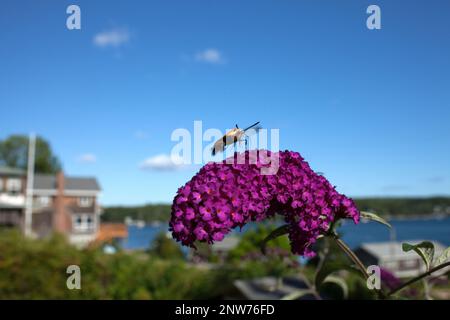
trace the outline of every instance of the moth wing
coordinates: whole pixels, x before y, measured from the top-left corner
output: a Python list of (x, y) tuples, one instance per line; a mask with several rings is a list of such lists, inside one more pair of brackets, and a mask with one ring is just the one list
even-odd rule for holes
[(214, 156), (216, 153), (224, 151), (225, 147), (225, 142), (224, 144), (225, 136), (223, 136), (223, 137), (215, 142), (212, 148), (212, 155)]
[(244, 132), (242, 129), (234, 128), (229, 131), (220, 139), (216, 141), (212, 149), (212, 153), (213, 157), (217, 152), (223, 152), (227, 146), (232, 144), (240, 140), (244, 134)]
[(244, 133), (244, 131), (240, 129), (236, 128), (235, 128), (226, 133), (225, 137), (224, 135), (225, 140), (225, 144), (228, 145), (232, 144), (240, 140), (242, 137)]

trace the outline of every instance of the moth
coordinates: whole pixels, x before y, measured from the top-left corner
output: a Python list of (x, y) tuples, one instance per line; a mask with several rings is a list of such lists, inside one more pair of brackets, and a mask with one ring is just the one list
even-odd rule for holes
[(259, 121), (244, 129), (239, 128), (237, 124), (236, 123), (236, 127), (230, 130), (221, 138), (215, 142), (212, 148), (211, 152), (213, 156), (217, 154), (219, 152), (223, 152), (226, 148), (228, 146), (232, 144), (236, 144), (236, 142), (241, 141), (242, 138), (247, 136), (246, 132), (251, 129), (258, 130), (260, 129), (259, 125)]

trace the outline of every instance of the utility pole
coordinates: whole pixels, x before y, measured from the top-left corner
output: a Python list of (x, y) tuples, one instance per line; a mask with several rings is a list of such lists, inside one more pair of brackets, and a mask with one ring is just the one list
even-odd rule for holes
[(390, 254), (391, 258), (394, 258), (395, 252), (395, 247), (397, 238), (396, 235), (396, 231), (394, 226), (393, 226), (389, 229), (390, 235)]
[(24, 226), (24, 230), (25, 236), (32, 236), (32, 219), (33, 197), (34, 171), (35, 155), (35, 151), (36, 137), (34, 133), (31, 133), (29, 137), (28, 158), (27, 177), (26, 196), (25, 213)]

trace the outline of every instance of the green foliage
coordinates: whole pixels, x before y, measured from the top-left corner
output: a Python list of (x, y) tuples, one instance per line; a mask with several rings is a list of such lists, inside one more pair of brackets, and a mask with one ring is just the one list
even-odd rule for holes
[(165, 232), (160, 232), (155, 238), (152, 243), (150, 248), (149, 253), (160, 258), (165, 259), (181, 259), (185, 257), (180, 247), (171, 237), (167, 237)]
[(434, 254), (435, 256), (435, 251), (434, 244), (429, 241), (424, 241), (415, 245), (404, 243), (402, 244), (402, 248), (404, 252), (408, 252), (412, 250), (416, 252), (420, 256), (424, 262), (426, 266), (427, 270), (429, 270), (433, 267), (436, 267), (447, 262), (450, 257), (450, 247), (446, 249), (442, 252), (440, 256), (435, 259)]
[(353, 271), (349, 263), (345, 263), (341, 261), (337, 261), (332, 259), (326, 258), (323, 263), (321, 267), (317, 272), (315, 279), (315, 284), (316, 288), (320, 288), (320, 287), (332, 274), (342, 270)]
[(314, 249), (319, 255), (308, 262), (305, 274), (311, 281), (316, 289), (322, 297), (329, 299), (375, 299), (376, 295), (373, 291), (368, 289), (364, 278), (349, 257), (344, 253), (333, 239), (329, 237), (323, 237), (318, 240), (314, 246)]
[[(333, 292), (333, 296), (337, 299), (347, 299), (349, 294), (349, 289), (345, 279), (342, 277), (335, 275), (329, 274), (324, 280), (320, 289), (323, 290), (324, 287), (328, 287), (326, 288), (328, 292)], [(337, 287), (338, 291), (337, 293), (332, 289), (336, 289), (333, 287)]]
[(213, 252), (210, 245), (204, 242), (197, 241), (195, 244), (196, 248), (196, 250), (192, 250), (192, 254), (194, 258), (198, 261), (208, 262), (211, 263), (215, 263), (219, 261), (220, 259), (217, 253)]
[(349, 289), (348, 294), (348, 300), (373, 300), (377, 299), (376, 290), (368, 290), (366, 280), (362, 278), (359, 274), (354, 273), (350, 273), (345, 276), (346, 283)]
[[(29, 138), (24, 135), (13, 135), (0, 142), (0, 165), (23, 169), (27, 169), (28, 150)], [(36, 173), (53, 174), (61, 170), (61, 166), (60, 162), (53, 152), (49, 143), (41, 137), (36, 137), (35, 169)]]
[(281, 300), (297, 300), (303, 297), (312, 293), (314, 292), (310, 289), (298, 289), (300, 290), (296, 290), (282, 297)]
[[(259, 243), (275, 226), (261, 225), (245, 233), (232, 255), (224, 264), (218, 264), (213, 268), (200, 268), (184, 262), (176, 243), (160, 234), (153, 243), (152, 248), (148, 253), (120, 251), (113, 255), (104, 254), (98, 247), (79, 250), (68, 244), (64, 237), (56, 235), (43, 240), (26, 240), (19, 232), (11, 230), (0, 230), (0, 299), (205, 299), (231, 297), (237, 292), (232, 282), (238, 279), (249, 279), (271, 275), (277, 277), (300, 273), (306, 276), (312, 284), (317, 273), (317, 259), (313, 259), (306, 267), (289, 267), (286, 263), (291, 257), (287, 259), (280, 256), (262, 255), (259, 250)], [(323, 297), (338, 299), (345, 297), (352, 299), (376, 299), (375, 290), (369, 290), (364, 279), (358, 272), (348, 268), (351, 262), (331, 240), (328, 247), (324, 245), (327, 238), (319, 240), (316, 247), (319, 252), (328, 251), (327, 264), (323, 264), (322, 268), (328, 268), (329, 272), (323, 272), (318, 290)], [(81, 290), (69, 290), (66, 286), (67, 277), (66, 268), (73, 264), (81, 267)], [(268, 243), (268, 254), (271, 248), (278, 250), (282, 248), (290, 250), (287, 237), (279, 237)], [(250, 259), (244, 257), (256, 252), (262, 258)], [(347, 268), (331, 268), (334, 264), (347, 266)], [(401, 291), (394, 298), (402, 298), (405, 291)], [(417, 282), (413, 287), (420, 288)], [(286, 299), (296, 298), (287, 295)], [(339, 279), (332, 276), (338, 275)]]
[(125, 207), (121, 206), (113, 207), (104, 207), (103, 213), (101, 217), (102, 221), (107, 222), (124, 222), (125, 217), (129, 217), (133, 219), (138, 219), (143, 220), (147, 223), (157, 221), (168, 221), (170, 218), (171, 206), (166, 204), (150, 204), (142, 206), (135, 206)]
[[(97, 249), (78, 250), (66, 243), (65, 239), (59, 235), (43, 240), (32, 240), (24, 239), (17, 231), (0, 231), (0, 299), (204, 299), (214, 297), (220, 287), (216, 282), (212, 272), (206, 272), (190, 267), (180, 260), (163, 260), (153, 256), (144, 256), (132, 253), (120, 252), (114, 255), (108, 255)], [(81, 290), (69, 290), (66, 286), (67, 275), (66, 270), (68, 266), (73, 264), (81, 267)]]
[(241, 275), (251, 278), (259, 276), (271, 276), (280, 277), (292, 273), (297, 266), (297, 257), (290, 253), (290, 246), (288, 238), (279, 234), (265, 245), (267, 252), (263, 255), (261, 252), (261, 244), (267, 239), (268, 235), (273, 234), (273, 230), (280, 230), (274, 223), (261, 223), (255, 225), (244, 233), (237, 246), (229, 252), (227, 259), (229, 265), (238, 270)]
[(402, 244), (402, 248), (404, 252), (408, 252), (412, 250), (414, 250), (422, 259), (425, 263), (428, 271), (431, 267), (433, 262), (435, 249), (433, 243), (432, 243), (428, 241), (424, 241), (415, 245), (404, 243)]
[(450, 259), (450, 247), (446, 248), (448, 249), (443, 250), (445, 251), (436, 259), (436, 261), (435, 265), (437, 266), (446, 262)]
[[(261, 250), (261, 245), (269, 234), (278, 227), (274, 224), (268, 223), (260, 223), (256, 225), (252, 225), (253, 228), (245, 232), (237, 246), (229, 252), (228, 258), (231, 260), (240, 260), (244, 256), (249, 253), (259, 251)], [(290, 250), (290, 246), (288, 238), (279, 236), (275, 238), (266, 244), (266, 248), (279, 248), (287, 250)]]
[(412, 216), (416, 215), (420, 216), (435, 213), (449, 213), (448, 211), (450, 207), (450, 197), (430, 197), (428, 198), (366, 198), (354, 199), (359, 210), (364, 211), (376, 212), (382, 216)]
[(392, 228), (392, 226), (384, 219), (373, 213), (364, 211), (361, 211), (360, 214), (361, 214), (361, 218), (368, 220), (374, 221), (384, 225), (390, 228)]
[(341, 265), (351, 265), (352, 261), (348, 257), (330, 237), (323, 237), (318, 239), (314, 246), (314, 251), (320, 254), (314, 258), (313, 258), (308, 261), (308, 265), (316, 268), (318, 267), (320, 258), (326, 255), (326, 259), (334, 263)]
[(268, 242), (273, 240), (277, 238), (287, 234), (289, 231), (289, 225), (286, 224), (279, 227), (270, 232), (263, 240), (260, 245), (261, 249), (261, 250), (265, 255), (266, 253), (266, 247)]
[[(327, 237), (319, 239), (316, 245), (317, 250), (320, 252), (319, 256), (320, 262), (316, 261), (318, 264), (316, 269), (316, 273), (314, 277), (315, 288), (320, 289), (325, 282), (333, 282), (343, 288), (341, 291), (346, 295), (348, 295), (348, 289), (345, 284), (340, 283), (333, 274), (344, 271), (359, 274), (359, 271), (352, 266), (352, 263), (346, 255), (342, 252), (334, 241)], [(315, 264), (314, 259), (311, 264)]]

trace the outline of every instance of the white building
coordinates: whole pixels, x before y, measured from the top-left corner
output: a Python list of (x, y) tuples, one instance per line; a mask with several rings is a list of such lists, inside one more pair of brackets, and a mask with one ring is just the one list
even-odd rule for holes
[[(414, 277), (426, 271), (426, 267), (420, 256), (415, 251), (404, 252), (402, 249), (402, 243), (417, 244), (423, 241), (421, 240), (407, 240), (409, 241), (395, 242), (393, 241), (389, 242), (363, 243), (360, 247), (354, 251), (366, 266), (373, 265), (377, 265), (393, 273), (396, 277), (401, 278)], [(441, 243), (430, 241), (434, 244), (435, 250), (435, 257), (438, 257), (446, 248)], [(448, 271), (450, 269), (446, 268), (437, 273), (442, 274)]]

